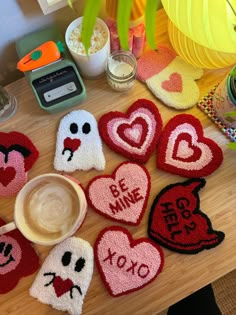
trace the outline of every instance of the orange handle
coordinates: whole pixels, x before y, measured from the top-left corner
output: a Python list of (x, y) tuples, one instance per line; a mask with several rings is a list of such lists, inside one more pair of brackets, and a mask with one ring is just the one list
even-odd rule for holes
[(33, 70), (51, 63), (61, 58), (61, 52), (59, 46), (58, 48), (58, 44), (53, 41), (47, 41), (30, 52), (21, 59), (17, 64), (17, 69), (23, 72)]

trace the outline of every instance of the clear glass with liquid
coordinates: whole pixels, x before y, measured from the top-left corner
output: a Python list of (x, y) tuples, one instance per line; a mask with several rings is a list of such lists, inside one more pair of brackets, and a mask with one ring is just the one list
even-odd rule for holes
[(8, 92), (4, 87), (0, 86), (0, 122), (3, 122), (9, 119), (16, 113), (17, 107), (17, 102), (15, 96)]

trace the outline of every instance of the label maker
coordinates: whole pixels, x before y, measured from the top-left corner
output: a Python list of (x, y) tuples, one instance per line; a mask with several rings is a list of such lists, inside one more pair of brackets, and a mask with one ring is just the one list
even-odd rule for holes
[[(72, 58), (66, 45), (62, 45), (63, 39), (61, 34), (55, 26), (50, 26), (29, 34), (20, 39), (16, 43), (16, 50), (20, 59), (19, 63), (19, 70), (23, 71), (31, 86), (40, 107), (50, 113), (55, 113), (79, 104), (85, 100), (86, 96), (86, 90), (78, 70), (72, 59)], [(47, 62), (45, 62), (45, 54), (47, 54)], [(40, 62), (42, 59), (42, 67)]]

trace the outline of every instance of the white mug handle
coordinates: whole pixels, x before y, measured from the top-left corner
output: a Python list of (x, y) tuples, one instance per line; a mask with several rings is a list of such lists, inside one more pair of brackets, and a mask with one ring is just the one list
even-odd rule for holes
[(17, 228), (15, 222), (11, 222), (5, 225), (0, 227), (0, 235), (7, 233)]

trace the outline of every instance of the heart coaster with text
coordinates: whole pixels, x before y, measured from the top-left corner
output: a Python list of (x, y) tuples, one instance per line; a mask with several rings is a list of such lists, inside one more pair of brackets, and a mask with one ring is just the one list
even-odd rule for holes
[(116, 226), (106, 228), (100, 232), (95, 243), (94, 251), (95, 259), (98, 269), (102, 279), (110, 294), (115, 297), (121, 296), (140, 289), (156, 279), (157, 276), (162, 270), (164, 262), (164, 256), (161, 248), (149, 239), (147, 238), (142, 238), (134, 240), (128, 230), (117, 226)]
[(182, 183), (171, 184), (167, 186), (158, 194), (153, 203), (149, 218), (148, 231), (149, 237), (161, 245), (176, 252), (187, 254), (195, 254), (205, 249), (209, 249), (217, 246), (224, 240), (224, 232), (213, 230), (210, 219), (200, 209), (200, 200), (197, 192), (206, 184), (205, 179), (201, 178), (197, 178), (195, 179), (190, 179)]
[(223, 154), (221, 149), (212, 139), (204, 137), (203, 128), (199, 120), (193, 116), (188, 114), (181, 114), (175, 116), (169, 120), (162, 133), (159, 142), (157, 150), (157, 167), (168, 172), (190, 178), (197, 177), (204, 177), (214, 172), (221, 164), (223, 160)]
[(36, 298), (41, 302), (50, 305), (54, 308), (61, 311), (67, 311), (72, 315), (80, 315), (82, 311), (83, 302), (90, 284), (93, 275), (94, 259), (93, 249), (87, 241), (76, 237), (70, 237), (54, 247), (46, 258), (33, 283), (30, 289), (30, 295)]
[(132, 225), (138, 225), (142, 218), (147, 205), (148, 198), (149, 198), (151, 182), (149, 173), (145, 167), (132, 162), (123, 162), (115, 169), (112, 175), (103, 175), (95, 177), (90, 181), (86, 189), (86, 193), (88, 204), (98, 213), (110, 219)]
[[(17, 230), (17, 229), (0, 236), (0, 295), (8, 292), (15, 288), (21, 278), (28, 276), (34, 273), (39, 267), (39, 258), (37, 254), (29, 241)], [(6, 222), (0, 218), (0, 226), (6, 225)]]
[(146, 163), (155, 149), (162, 129), (162, 119), (158, 110), (155, 104), (149, 100), (143, 99), (139, 99), (131, 105), (125, 114), (117, 111), (107, 113), (100, 118), (98, 125), (101, 136), (103, 140), (111, 149), (135, 162), (143, 164)]
[(21, 133), (13, 131), (15, 132), (6, 133), (0, 132), (0, 196), (7, 197), (14, 196), (24, 185), (27, 181), (28, 177), (27, 173), (31, 168), (37, 159), (39, 155), (38, 151), (32, 142), (28, 137)]

